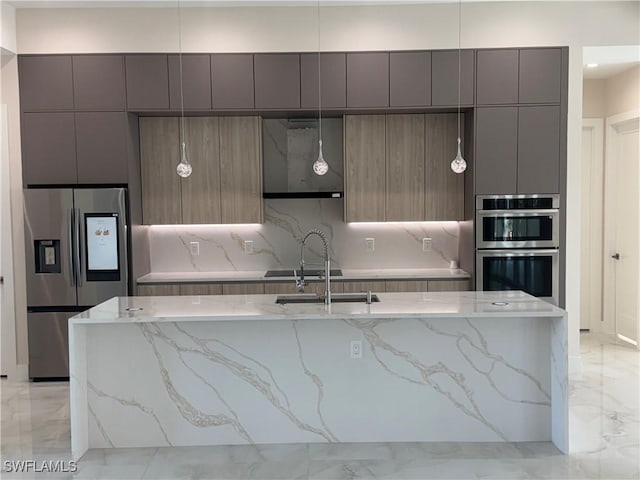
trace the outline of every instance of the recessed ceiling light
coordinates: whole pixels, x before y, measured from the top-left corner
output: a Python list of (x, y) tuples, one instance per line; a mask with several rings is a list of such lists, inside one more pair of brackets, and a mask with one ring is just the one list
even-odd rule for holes
[(590, 68), (594, 68), (599, 66), (599, 64), (597, 63), (591, 63), (587, 64), (587, 67)]

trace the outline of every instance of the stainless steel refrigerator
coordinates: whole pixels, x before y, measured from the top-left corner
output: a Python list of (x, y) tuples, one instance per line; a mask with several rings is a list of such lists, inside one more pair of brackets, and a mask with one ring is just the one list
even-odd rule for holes
[(125, 296), (129, 294), (127, 197), (125, 188), (37, 188), (24, 190), (29, 359), (29, 377), (34, 380), (69, 377), (67, 323), (68, 318), (114, 296)]

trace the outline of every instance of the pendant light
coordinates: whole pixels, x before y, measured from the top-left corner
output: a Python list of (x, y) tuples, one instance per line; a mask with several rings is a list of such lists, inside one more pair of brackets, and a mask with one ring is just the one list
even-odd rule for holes
[(313, 164), (313, 170), (315, 174), (321, 176), (326, 174), (329, 170), (329, 166), (325, 160), (323, 155), (322, 144), (322, 128), (321, 105), (321, 77), (320, 44), (320, 0), (317, 1), (317, 23), (318, 45), (318, 109), (319, 141), (319, 152), (317, 160)]
[(458, 76), (457, 111), (457, 153), (451, 164), (451, 170), (457, 174), (463, 173), (467, 169), (467, 164), (462, 156), (461, 151), (460, 124), (461, 110), (460, 106), (461, 102), (461, 6), (462, 0), (459, 0), (458, 17)]
[(182, 48), (181, 41), (181, 13), (180, 2), (178, 2), (178, 27), (179, 59), (180, 100), (181, 104), (181, 118), (179, 132), (180, 130), (180, 145), (181, 149), (180, 158), (180, 162), (176, 168), (177, 173), (180, 177), (185, 178), (189, 177), (192, 172), (192, 167), (187, 158), (186, 152), (185, 131), (184, 107), (183, 82)]

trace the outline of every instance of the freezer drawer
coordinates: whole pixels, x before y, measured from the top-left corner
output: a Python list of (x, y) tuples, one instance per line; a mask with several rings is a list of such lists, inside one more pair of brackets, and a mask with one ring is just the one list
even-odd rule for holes
[(69, 377), (68, 342), (68, 318), (77, 314), (79, 312), (29, 312), (27, 316), (28, 322), (29, 366), (29, 378), (34, 379)]

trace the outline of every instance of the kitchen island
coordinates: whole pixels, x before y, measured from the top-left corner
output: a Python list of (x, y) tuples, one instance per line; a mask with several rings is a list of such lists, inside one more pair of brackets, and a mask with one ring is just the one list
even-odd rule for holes
[(89, 448), (315, 442), (552, 441), (562, 452), (568, 452), (567, 339), (566, 312), (522, 292), (436, 292), (432, 293), (381, 293), (379, 303), (291, 304), (277, 305), (275, 295), (248, 295), (114, 298), (69, 319), (72, 454), (78, 460)]

